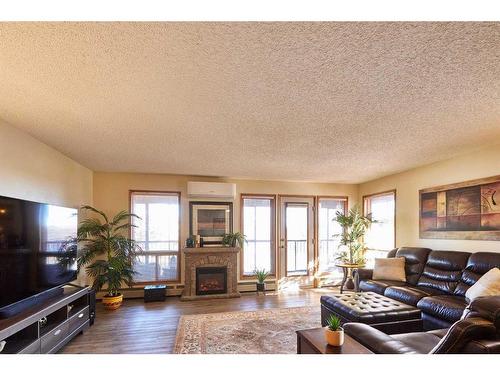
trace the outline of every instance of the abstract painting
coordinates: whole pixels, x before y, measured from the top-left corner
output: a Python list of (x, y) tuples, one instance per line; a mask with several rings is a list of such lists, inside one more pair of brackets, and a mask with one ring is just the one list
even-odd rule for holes
[(477, 240), (500, 240), (500, 176), (477, 180), (420, 190), (420, 238), (462, 239)]
[(205, 246), (221, 246), (222, 242), (222, 237), (227, 233), (232, 233), (232, 202), (190, 202), (190, 235), (199, 235), (203, 240)]

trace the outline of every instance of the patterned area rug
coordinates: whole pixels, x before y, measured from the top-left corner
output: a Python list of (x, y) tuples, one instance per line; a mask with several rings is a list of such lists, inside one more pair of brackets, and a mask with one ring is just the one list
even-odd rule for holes
[(185, 315), (180, 317), (174, 350), (175, 354), (296, 354), (296, 330), (311, 328), (320, 326), (320, 306), (303, 307), (220, 313), (192, 315)]

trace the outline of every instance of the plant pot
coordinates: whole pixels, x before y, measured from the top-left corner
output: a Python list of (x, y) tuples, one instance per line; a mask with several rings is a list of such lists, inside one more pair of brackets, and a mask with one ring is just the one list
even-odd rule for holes
[(102, 298), (102, 302), (106, 310), (114, 310), (118, 309), (121, 305), (123, 301), (123, 296), (124, 295), (120, 294), (116, 296), (103, 296)]
[(343, 345), (344, 341), (344, 330), (340, 327), (339, 330), (335, 331), (330, 330), (328, 327), (324, 327), (325, 331), (325, 338), (327, 342), (329, 345), (338, 347)]
[(266, 288), (266, 287), (265, 283), (256, 283), (257, 288), (257, 292), (265, 292)]

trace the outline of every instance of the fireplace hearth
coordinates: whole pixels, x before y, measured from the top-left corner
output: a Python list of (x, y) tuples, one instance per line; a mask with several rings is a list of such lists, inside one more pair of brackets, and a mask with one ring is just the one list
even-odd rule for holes
[(227, 267), (196, 267), (196, 295), (227, 294)]

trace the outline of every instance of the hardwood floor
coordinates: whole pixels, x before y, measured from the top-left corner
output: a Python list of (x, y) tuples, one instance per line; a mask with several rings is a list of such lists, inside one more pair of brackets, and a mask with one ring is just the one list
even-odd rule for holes
[(181, 315), (212, 313), (234, 311), (249, 311), (261, 309), (307, 306), (319, 304), (321, 294), (331, 293), (332, 289), (325, 288), (294, 291), (289, 291), (265, 295), (245, 294), (240, 298), (228, 299), (218, 299), (203, 301), (180, 301), (179, 297), (168, 297), (165, 302), (144, 303), (142, 299), (127, 299), (119, 310), (110, 312), (103, 309), (102, 305), (98, 302), (97, 311), (97, 317), (94, 325), (83, 334), (76, 336), (60, 353), (82, 353), (86, 354), (101, 353), (113, 354), (124, 353), (172, 353), (174, 345), (178, 321)]

